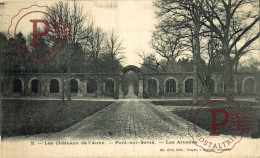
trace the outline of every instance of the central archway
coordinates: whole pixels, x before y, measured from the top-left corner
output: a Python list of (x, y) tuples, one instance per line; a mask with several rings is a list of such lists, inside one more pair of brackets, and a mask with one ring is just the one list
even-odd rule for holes
[[(126, 97), (129, 91), (134, 91), (131, 93), (133, 93), (139, 98), (143, 98), (143, 74), (141, 70), (136, 66), (132, 65), (127, 65), (129, 66), (124, 67), (121, 72), (120, 75), (120, 79), (119, 94), (119, 98), (122, 99)], [(127, 84), (125, 78), (127, 74), (131, 73), (131, 72), (135, 73), (138, 77), (137, 76), (137, 81), (134, 83), (127, 82)], [(132, 79), (128, 77), (128, 80), (130, 80)], [(133, 74), (132, 75), (133, 77)]]

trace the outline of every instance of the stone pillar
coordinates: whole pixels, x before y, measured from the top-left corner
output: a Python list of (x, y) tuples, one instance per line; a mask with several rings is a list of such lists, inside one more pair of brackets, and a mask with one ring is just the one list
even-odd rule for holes
[(78, 85), (78, 95), (80, 96), (84, 96), (85, 95), (84, 92), (86, 86), (85, 85), (83, 81), (79, 79), (77, 79)]
[(46, 80), (42, 80), (41, 85), (42, 86), (41, 91), (43, 95), (44, 96), (48, 96), (50, 91), (49, 86), (49, 82), (46, 78)]
[(160, 87), (161, 86), (160, 81), (159, 79), (156, 79), (157, 83), (157, 96), (159, 94), (161, 90)]
[(184, 83), (185, 78), (182, 78), (181, 82), (179, 82), (179, 88), (180, 96), (185, 96), (185, 81)]
[(218, 93), (223, 94), (223, 90), (224, 84), (223, 80), (218, 80), (218, 84), (217, 91)]
[(124, 99), (124, 93), (122, 87), (123, 82), (122, 84), (123, 80), (123, 75), (118, 76), (120, 77), (118, 83), (118, 87), (119, 99)]
[(143, 80), (139, 80), (139, 87), (138, 98), (143, 98)]
[(97, 83), (97, 95), (98, 97), (103, 96), (103, 82), (100, 80), (98, 80)]
[(47, 86), (45, 80), (39, 79), (40, 84), (39, 85), (39, 95), (41, 96), (45, 96), (45, 94), (47, 91)]
[[(7, 79), (5, 83), (6, 87), (5, 86), (5, 91), (7, 95), (11, 95), (13, 92), (13, 85), (12, 87), (13, 81), (11, 79)], [(9, 81), (11, 82), (6, 82)]]
[(83, 88), (81, 88), (83, 96), (85, 97), (88, 96), (87, 85), (88, 87), (88, 80), (83, 80), (81, 83), (81, 87)]
[(119, 99), (123, 99), (124, 98), (124, 94), (122, 88), (122, 81), (120, 79), (119, 86)]
[(26, 79), (24, 79), (23, 86), (23, 91), (22, 89), (23, 95), (24, 96), (28, 96), (30, 94), (29, 90), (30, 92), (29, 85), (30, 84), (29, 81)]

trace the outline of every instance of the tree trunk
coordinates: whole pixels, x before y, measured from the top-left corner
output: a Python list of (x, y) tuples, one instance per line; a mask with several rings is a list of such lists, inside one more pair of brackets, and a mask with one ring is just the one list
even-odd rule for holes
[(194, 35), (195, 33), (194, 38), (194, 45), (193, 62), (193, 77), (194, 75), (193, 84), (193, 103), (197, 103), (198, 101), (198, 93), (199, 87), (198, 82), (199, 76), (198, 71), (199, 65), (198, 61), (199, 62), (200, 46), (199, 36), (200, 24), (195, 22)]
[(67, 80), (67, 100), (70, 101), (71, 101), (71, 77), (70, 66), (68, 66)]
[(62, 83), (61, 84), (61, 89), (62, 99), (61, 97), (62, 101), (62, 104), (65, 105), (64, 92), (64, 72), (61, 72)]
[(232, 72), (233, 67), (231, 62), (228, 48), (228, 42), (222, 42), (224, 57), (224, 68), (225, 66), (224, 73), (224, 83), (226, 87), (226, 96), (233, 100), (234, 100), (234, 85), (233, 70)]

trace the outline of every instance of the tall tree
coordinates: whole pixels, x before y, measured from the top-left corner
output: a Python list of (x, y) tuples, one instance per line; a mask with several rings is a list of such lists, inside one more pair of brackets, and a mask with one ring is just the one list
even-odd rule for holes
[[(54, 62), (52, 63), (57, 66), (60, 71), (62, 75), (62, 99), (64, 104), (64, 85), (65, 87), (64, 78), (64, 73), (67, 72), (67, 94), (68, 100), (71, 100), (70, 85), (70, 79), (71, 65), (73, 65), (72, 56), (76, 56), (75, 55), (78, 50), (72, 48), (79, 48), (77, 44), (83, 44), (84, 42), (87, 38), (85, 34), (85, 33), (87, 29), (88, 25), (85, 24), (87, 16), (83, 14), (83, 6), (73, 1), (73, 5), (70, 5), (69, 2), (65, 2), (59, 1), (61, 2), (57, 2), (50, 6), (50, 9), (54, 11), (55, 12), (47, 12), (57, 21), (50, 27), (53, 29), (54, 35), (55, 37), (57, 32), (62, 32), (61, 36), (58, 37), (64, 42), (63, 45), (63, 49), (61, 53), (57, 56), (56, 57)], [(52, 21), (48, 16), (45, 17), (49, 20)], [(83, 59), (86, 56), (82, 56)], [(83, 55), (85, 54), (80, 54)]]
[(121, 68), (121, 66), (120, 62), (124, 62), (124, 61), (126, 57), (124, 55), (125, 51), (124, 53), (125, 48), (123, 46), (123, 41), (119, 39), (119, 38), (118, 34), (117, 36), (114, 30), (111, 30), (108, 34), (105, 40), (104, 53), (105, 51), (108, 60), (110, 61), (106, 61), (110, 63), (111, 63), (110, 70), (111, 71), (113, 71), (119, 68)]
[(7, 36), (5, 33), (1, 32), (0, 33), (0, 63), (1, 73), (6, 72), (12, 72), (13, 70), (13, 64), (16, 63), (12, 61), (17, 61), (13, 58), (17, 58), (16, 57), (13, 52), (10, 48), (8, 41)]
[[(169, 33), (166, 33), (158, 29), (160, 27), (157, 27), (157, 30), (153, 32), (153, 34), (151, 42), (150, 42), (152, 47), (158, 55), (159, 54), (164, 60), (165, 58), (165, 64), (163, 67), (164, 71), (166, 72), (170, 66), (172, 68), (176, 58), (183, 54), (185, 51), (185, 46), (182, 42), (181, 44), (181, 35), (180, 37), (181, 32), (178, 33), (178, 35), (174, 35)], [(168, 72), (173, 72), (171, 71), (170, 71)]]
[(260, 71), (260, 60), (252, 56), (251, 55), (248, 59), (244, 60), (241, 62), (240, 63), (238, 66), (238, 72), (249, 72), (253, 73), (251, 72), (255, 73), (259, 71)]
[[(200, 11), (199, 6), (199, 0), (192, 1), (188, 0), (159, 0), (155, 2), (155, 6), (160, 9), (157, 13), (157, 17), (161, 17), (163, 19), (161, 22), (161, 26), (163, 30), (169, 33), (169, 32), (173, 32), (173, 30), (181, 30), (182, 34), (181, 36), (184, 37), (188, 37), (191, 41), (191, 48), (193, 56), (193, 77), (194, 75), (193, 84), (193, 101), (194, 103), (198, 101), (198, 93), (199, 89), (198, 82), (198, 76), (199, 62), (201, 58), (200, 53), (200, 40), (201, 22), (202, 20)], [(188, 34), (186, 33), (184, 32), (188, 32)]]
[[(18, 32), (20, 33), (16, 34), (16, 39), (13, 37), (12, 36), (9, 42), (16, 51), (17, 55), (18, 55), (24, 58), (24, 59), (28, 58), (28, 53), (27, 55), (28, 49), (26, 43), (26, 39), (23, 34), (24, 33)], [(27, 62), (26, 62), (20, 58), (19, 58), (13, 54), (15, 53), (12, 52), (13, 56), (14, 56), (13, 59), (11, 66), (11, 71), (14, 72), (18, 73), (25, 72), (26, 70)], [(18, 51), (23, 50), (20, 52)]]
[(107, 37), (105, 41), (105, 52), (113, 59), (117, 59), (118, 61), (122, 61), (126, 58), (125, 57), (123, 54), (125, 49), (122, 45), (122, 43), (123, 41), (119, 39), (118, 34), (117, 36), (114, 30), (113, 30), (109, 32)]
[[(161, 67), (164, 71), (165, 69), (165, 64), (164, 64), (157, 58), (155, 54), (149, 54), (142, 50), (137, 50), (136, 54), (142, 59), (142, 60), (140, 64), (142, 65), (142, 69), (146, 71), (143, 72), (155, 72), (159, 73), (161, 71)], [(151, 70), (150, 71), (148, 70), (147, 69), (147, 68)]]
[[(221, 42), (222, 52), (224, 59), (224, 81), (227, 86), (227, 92), (229, 97), (233, 98), (234, 94), (233, 69), (235, 64), (244, 53), (245, 55), (246, 50), (253, 42), (259, 38), (259, 29), (257, 29), (257, 25), (259, 21), (258, 1), (254, 0), (199, 0), (199, 5), (200, 11), (202, 15), (206, 20), (201, 22), (201, 24), (211, 30)], [(244, 21), (241, 25), (240, 21)], [(252, 29), (254, 31), (252, 34)]]
[(89, 69), (93, 72), (99, 72), (99, 63), (101, 59), (103, 52), (104, 54), (105, 38), (105, 33), (100, 27), (96, 27), (92, 26), (88, 39), (85, 44), (85, 50), (87, 53), (87, 58), (89, 65), (88, 64)]

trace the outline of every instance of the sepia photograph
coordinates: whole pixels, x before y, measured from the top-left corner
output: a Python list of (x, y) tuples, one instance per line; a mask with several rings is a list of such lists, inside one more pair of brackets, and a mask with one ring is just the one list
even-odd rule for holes
[(260, 157), (260, 60), (259, 21), (260, 9), (259, 0), (53, 0), (42, 1), (34, 0), (7, 0), (0, 2), (0, 81), (1, 157), (6, 158), (55, 158), (66, 157), (70, 158), (103, 157)]

